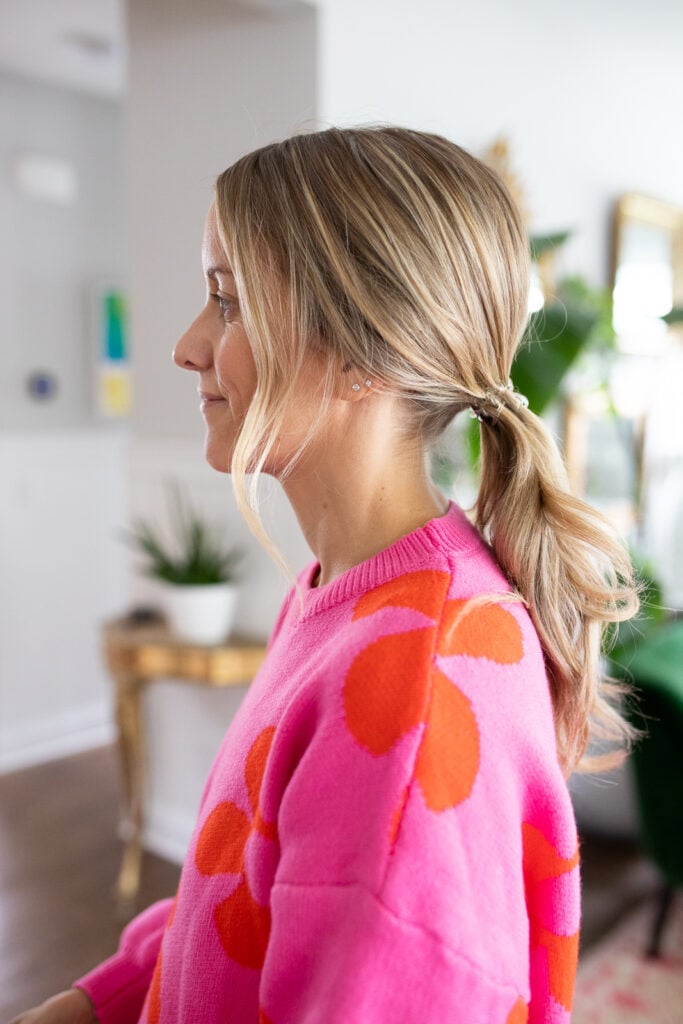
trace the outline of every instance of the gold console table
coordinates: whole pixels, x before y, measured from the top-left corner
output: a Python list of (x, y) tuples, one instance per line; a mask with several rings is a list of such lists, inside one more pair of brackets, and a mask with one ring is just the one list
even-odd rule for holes
[(125, 846), (116, 889), (120, 907), (133, 907), (139, 890), (142, 864), (142, 837), (144, 821), (145, 726), (142, 710), (142, 693), (147, 683), (164, 678), (175, 679), (194, 685), (205, 685), (222, 688), (251, 682), (265, 656), (266, 648), (262, 641), (240, 637), (231, 637), (223, 644), (212, 646), (196, 645), (177, 639), (164, 624), (142, 624), (123, 618), (105, 623), (103, 633), (104, 655), (115, 686), (115, 710), (125, 798)]

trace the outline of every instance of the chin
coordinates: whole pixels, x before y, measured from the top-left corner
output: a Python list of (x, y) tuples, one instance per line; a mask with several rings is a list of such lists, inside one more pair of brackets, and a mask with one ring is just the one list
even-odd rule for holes
[[(213, 437), (208, 433), (205, 440), (204, 453), (207, 464), (216, 471), (230, 475), (234, 443)], [(282, 467), (280, 464), (281, 460), (271, 455), (271, 460), (265, 464), (261, 471), (264, 476), (270, 476), (279, 480)]]
[(205, 444), (205, 459), (210, 467), (218, 472), (225, 473), (229, 473), (230, 469), (232, 452), (231, 448), (215, 445), (208, 437)]

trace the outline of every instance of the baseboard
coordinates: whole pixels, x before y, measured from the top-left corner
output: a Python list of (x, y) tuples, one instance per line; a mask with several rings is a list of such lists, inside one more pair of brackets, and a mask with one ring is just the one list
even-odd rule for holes
[(143, 836), (143, 844), (145, 849), (176, 864), (183, 864), (187, 849), (195, 824), (195, 817), (171, 806), (151, 803), (145, 810), (146, 821)]
[(12, 727), (0, 734), (0, 774), (18, 770), (111, 743), (115, 740), (116, 734), (110, 705), (104, 702), (43, 719), (38, 719), (24, 725)]

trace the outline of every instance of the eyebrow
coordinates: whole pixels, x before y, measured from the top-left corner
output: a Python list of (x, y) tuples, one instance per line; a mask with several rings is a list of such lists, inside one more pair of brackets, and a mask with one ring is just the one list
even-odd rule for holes
[(223, 276), (233, 276), (234, 278), (233, 272), (226, 267), (218, 265), (209, 267), (206, 272), (207, 277), (215, 279), (219, 274)]

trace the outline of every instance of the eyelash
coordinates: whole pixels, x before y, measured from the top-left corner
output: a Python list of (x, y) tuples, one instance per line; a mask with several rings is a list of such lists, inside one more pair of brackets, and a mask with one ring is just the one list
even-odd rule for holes
[(211, 293), (211, 297), (218, 303), (221, 313), (221, 317), (225, 322), (229, 322), (228, 315), (237, 305), (237, 299), (226, 298), (216, 293)]

